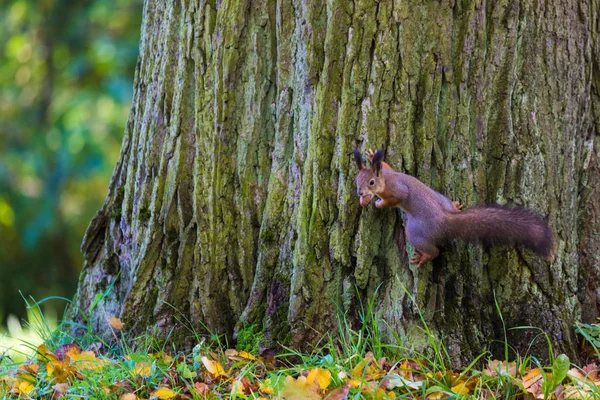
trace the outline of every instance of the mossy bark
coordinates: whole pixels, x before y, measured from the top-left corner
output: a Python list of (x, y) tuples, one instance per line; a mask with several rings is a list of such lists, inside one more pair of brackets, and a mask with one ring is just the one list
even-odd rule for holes
[[(363, 303), (376, 295), (376, 308), (387, 322), (385, 335), (392, 330), (414, 342), (417, 305), (433, 330), (443, 338), (457, 364), (466, 362), (504, 336), (495, 304), (497, 300), (507, 328), (529, 325), (544, 329), (558, 350), (576, 355), (572, 323), (597, 317), (600, 285), (600, 176), (597, 135), (600, 125), (599, 0), (510, 1), (506, 0), (408, 1), (339, 0), (195, 1), (146, 1), (134, 98), (120, 156), (105, 204), (90, 225), (82, 247), (86, 260), (74, 304), (86, 311), (96, 295), (117, 280), (91, 317), (94, 331), (106, 332), (105, 316), (120, 316), (133, 334), (149, 330), (183, 343), (192, 340), (180, 321), (229, 335), (245, 324), (259, 324), (265, 334), (265, 347), (280, 343), (307, 348), (335, 327), (336, 305), (355, 320)], [(454, 242), (445, 247), (440, 257), (419, 270), (409, 264), (401, 211), (390, 209), (360, 208), (354, 182), (356, 170), (349, 154), (353, 147), (385, 149), (387, 162), (467, 206), (489, 202), (513, 203), (534, 209), (547, 217), (558, 241), (556, 260), (551, 264), (518, 250), (476, 247)], [(509, 342), (524, 351), (538, 331), (509, 331)], [(535, 341), (536, 350), (544, 352), (544, 342)]]

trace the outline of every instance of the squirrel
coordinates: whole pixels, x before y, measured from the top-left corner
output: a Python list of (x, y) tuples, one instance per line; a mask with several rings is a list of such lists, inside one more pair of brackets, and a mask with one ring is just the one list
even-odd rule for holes
[(359, 172), (356, 178), (357, 193), (360, 197), (360, 206), (367, 206), (375, 195), (378, 199), (375, 204), (376, 208), (399, 207), (405, 211), (407, 217), (406, 234), (408, 241), (416, 251), (410, 262), (412, 264), (418, 263), (418, 267), (438, 256), (439, 250), (437, 246), (448, 240), (458, 238), (468, 241), (479, 241), (490, 243), (526, 247), (538, 255), (550, 260), (554, 259), (554, 240), (548, 225), (543, 217), (530, 210), (508, 206), (492, 205), (471, 207), (465, 211), (461, 211), (462, 207), (459, 202), (454, 202), (438, 192), (430, 188), (416, 178), (406, 174), (396, 172), (383, 160), (384, 156), (383, 150), (367, 151), (367, 157), (371, 162), (373, 168), (366, 168), (363, 164), (362, 154), (354, 148), (354, 156)]

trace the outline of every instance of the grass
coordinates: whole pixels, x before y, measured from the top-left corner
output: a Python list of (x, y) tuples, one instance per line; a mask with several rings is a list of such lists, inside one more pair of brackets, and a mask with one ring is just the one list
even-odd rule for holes
[[(89, 331), (84, 337), (72, 337), (42, 314), (39, 303), (26, 303), (31, 314), (19, 350), (15, 352), (14, 342), (8, 345), (13, 353), (6, 353), (7, 338), (0, 339), (0, 398), (52, 398), (143, 399), (206, 399), (211, 398), (252, 399), (264, 398), (303, 399), (402, 399), (453, 398), (457, 399), (580, 398), (600, 399), (600, 379), (595, 364), (580, 368), (572, 366), (565, 354), (554, 356), (549, 339), (551, 358), (549, 365), (541, 365), (533, 355), (508, 359), (510, 346), (505, 337), (505, 360), (492, 360), (487, 352), (480, 354), (465, 368), (452, 370), (452, 360), (443, 342), (432, 333), (422, 316), (420, 328), (429, 341), (426, 349), (418, 351), (408, 346), (398, 337), (391, 343), (383, 343), (380, 334), (383, 322), (372, 297), (360, 314), (362, 322), (360, 329), (354, 330), (343, 312), (338, 310), (337, 333), (323, 336), (317, 349), (308, 354), (287, 348), (275, 357), (261, 357), (257, 355), (260, 332), (256, 326), (245, 327), (238, 334), (238, 348), (230, 349), (223, 337), (210, 332), (205, 335), (193, 332), (198, 342), (190, 354), (159, 345), (148, 335), (130, 339), (116, 327), (114, 344), (103, 342)], [(600, 336), (600, 329), (593, 324), (577, 327), (593, 350), (590, 354), (598, 354), (594, 335)]]

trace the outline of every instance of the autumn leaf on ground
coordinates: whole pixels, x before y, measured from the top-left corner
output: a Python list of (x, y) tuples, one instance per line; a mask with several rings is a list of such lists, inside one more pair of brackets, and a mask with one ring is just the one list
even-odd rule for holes
[(107, 320), (107, 321), (110, 327), (115, 330), (120, 330), (122, 329), (124, 324), (123, 323), (119, 318), (115, 317), (112, 317)]
[(204, 396), (210, 393), (210, 389), (208, 385), (202, 382), (195, 382), (194, 386), (195, 390), (198, 395)]
[(350, 390), (350, 386), (349, 384), (345, 384), (344, 386), (330, 390), (324, 397), (324, 399), (331, 400), (344, 400), (346, 399), (348, 395)]
[(211, 375), (211, 376), (216, 378), (217, 377), (223, 376), (224, 377), (228, 377), (220, 363), (209, 359), (205, 356), (201, 358), (201, 360), (206, 369)]
[(526, 391), (530, 393), (535, 399), (543, 399), (544, 397), (543, 390), (542, 392), (543, 377), (539, 368), (536, 368), (529, 371), (520, 381)]
[(172, 363), (170, 362), (174, 359), (173, 358), (171, 355), (164, 353), (166, 352), (161, 351), (161, 352), (154, 353), (150, 353), (148, 354), (151, 358), (159, 360), (167, 364)]
[(101, 369), (105, 366), (105, 362), (102, 360), (97, 358), (94, 353), (90, 351), (74, 354), (70, 358), (70, 362), (77, 370), (81, 372), (89, 370), (96, 370)]
[(324, 390), (330, 385), (332, 378), (331, 372), (325, 369), (321, 368), (313, 368), (309, 373), (306, 379), (308, 384), (315, 382), (319, 385), (320, 389)]
[(509, 376), (516, 377), (517, 369), (516, 362), (511, 362), (507, 363), (506, 361), (493, 360), (489, 360), (486, 368), (482, 372), (486, 375), (491, 377), (500, 376)]
[(151, 372), (152, 368), (151, 364), (150, 364), (146, 362), (138, 362), (140, 363), (136, 363), (133, 369), (133, 371), (134, 375), (138, 375), (144, 377), (150, 376), (153, 373)]
[(244, 395), (249, 395), (253, 393), (258, 392), (258, 386), (254, 385), (250, 381), (247, 377), (242, 377), (241, 379), (234, 381), (232, 389), (232, 393)]
[(55, 354), (58, 358), (59, 360), (63, 360), (68, 356), (81, 352), (81, 349), (79, 345), (75, 343), (69, 343), (61, 346), (57, 349)]
[(465, 383), (466, 382), (460, 381), (453, 386), (452, 385), (451, 391), (461, 396), (465, 396), (470, 393), (470, 391), (467, 387)]
[(58, 358), (54, 353), (50, 352), (46, 345), (42, 344), (37, 347), (37, 358), (39, 362), (44, 362), (52, 360), (57, 360)]
[(175, 398), (178, 394), (172, 390), (168, 388), (160, 388), (158, 389), (152, 393), (152, 396), (162, 400), (169, 400)]
[(53, 398), (59, 398), (64, 396), (67, 394), (69, 386), (67, 383), (59, 383), (52, 386), (53, 392)]
[(386, 386), (387, 389), (402, 388), (416, 389), (420, 389), (423, 385), (425, 381), (412, 381), (405, 378), (397, 374), (388, 376), (386, 380), (387, 385)]
[(11, 388), (11, 392), (15, 394), (20, 395), (29, 396), (29, 395), (35, 388), (35, 386), (31, 382), (23, 380), (16, 380), (14, 385)]
[(51, 381), (55, 383), (65, 383), (75, 375), (77, 371), (68, 361), (52, 360), (46, 363), (46, 368), (47, 374), (46, 381)]
[(138, 399), (136, 395), (133, 393), (125, 393), (127, 394), (123, 394), (120, 398), (120, 400), (136, 400)]
[(595, 364), (589, 364), (582, 368), (571, 368), (567, 373), (568, 376), (579, 383), (593, 383), (596, 385), (600, 385), (600, 379), (597, 368)]
[(368, 381), (379, 379), (386, 375), (386, 371), (382, 370), (377, 363), (371, 352), (366, 354), (365, 358), (358, 363), (352, 370), (352, 378), (356, 380), (361, 379)]
[(275, 391), (273, 387), (272, 386), (271, 379), (267, 378), (269, 379), (264, 380), (259, 386), (259, 392), (263, 395), (271, 395), (275, 393)]
[(390, 391), (386, 393), (386, 391), (382, 388), (378, 382), (372, 381), (368, 382), (362, 386), (362, 393), (370, 398), (378, 400), (389, 399), (395, 399), (396, 397), (395, 393)]
[(285, 379), (284, 387), (280, 395), (286, 400), (320, 400), (321, 398), (319, 391), (319, 386), (317, 382), (308, 383), (306, 377), (300, 376), (296, 379), (288, 375)]

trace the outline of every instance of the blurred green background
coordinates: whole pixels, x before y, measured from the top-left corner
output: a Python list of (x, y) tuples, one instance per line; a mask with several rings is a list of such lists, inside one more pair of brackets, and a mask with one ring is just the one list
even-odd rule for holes
[[(4, 326), (10, 313), (22, 319), (26, 316), (25, 303), (20, 294), (40, 300), (49, 296), (73, 297), (83, 260), (79, 248), (87, 225), (104, 200), (112, 171), (119, 154), (122, 136), (131, 102), (134, 71), (137, 58), (143, 4), (141, 0), (99, 0), (91, 1), (39, 0), (19, 0), (15, 1), (0, 1), (0, 326)], [(56, 301), (44, 303), (44, 308), (54, 308), (60, 317), (66, 303)]]

